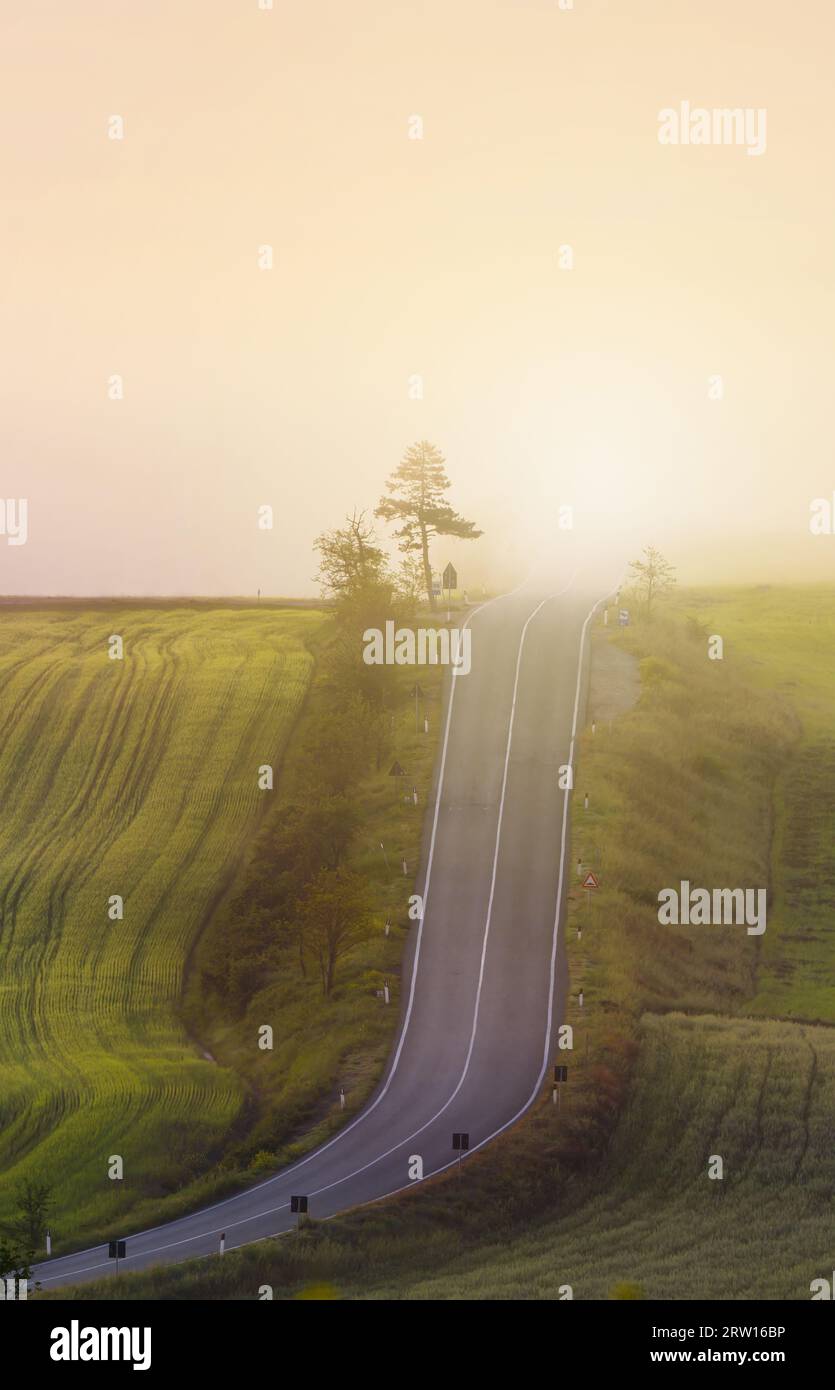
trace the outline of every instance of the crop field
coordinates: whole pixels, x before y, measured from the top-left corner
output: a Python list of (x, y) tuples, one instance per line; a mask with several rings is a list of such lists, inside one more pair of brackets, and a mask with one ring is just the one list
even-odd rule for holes
[[(321, 1225), (305, 1235), (267, 1242), (220, 1262), (204, 1262), (130, 1278), (133, 1296), (255, 1298), (262, 1283), (274, 1286), (276, 1298), (562, 1298), (567, 1284), (576, 1298), (809, 1300), (812, 1280), (831, 1277), (835, 1211), (835, 964), (832, 851), (835, 714), (833, 710), (835, 588), (678, 592), (651, 623), (595, 635), (638, 661), (642, 691), (633, 709), (580, 735), (570, 861), (595, 867), (601, 886), (589, 903), (576, 877), (568, 894), (565, 942), (570, 983), (566, 1020), (575, 1029), (561, 1108), (547, 1096), (521, 1124), (464, 1166), (463, 1176)], [(768, 884), (769, 908), (765, 936), (751, 938), (740, 926), (665, 927), (658, 921), (658, 889), (684, 878), (696, 884)], [(723, 662), (707, 659), (709, 634), (725, 638)], [(716, 1157), (723, 1161), (722, 1177), (709, 1173)]]
[[(103, 1227), (141, 1197), (163, 1195), (177, 1185), (189, 1155), (215, 1150), (240, 1112), (244, 1092), (233, 1072), (206, 1059), (178, 1021), (177, 1009), (188, 951), (248, 845), (268, 793), (258, 788), (258, 768), (270, 763), (276, 771), (310, 681), (322, 613), (303, 609), (79, 605), (3, 612), (0, 642), (0, 1219), (10, 1213), (16, 1184), (30, 1177), (52, 1184), (58, 1212), (73, 1214), (57, 1224), (57, 1238)], [(112, 1155), (124, 1160), (124, 1181), (107, 1177)], [(124, 640), (122, 660), (108, 655), (113, 634)], [(123, 916), (111, 900), (122, 898)]]

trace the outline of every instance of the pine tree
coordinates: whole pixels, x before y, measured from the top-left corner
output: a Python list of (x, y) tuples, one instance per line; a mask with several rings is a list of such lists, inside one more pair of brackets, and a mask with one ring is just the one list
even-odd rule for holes
[(386, 484), (390, 497), (383, 498), (374, 513), (385, 520), (403, 523), (394, 533), (402, 552), (420, 554), (425, 586), (430, 605), (434, 609), (436, 605), (433, 593), (429, 549), (430, 542), (435, 536), (448, 535), (463, 539), (476, 539), (483, 533), (450, 507), (443, 497), (451, 485), (445, 470), (445, 461), (440, 451), (427, 441), (421, 441), (408, 449), (403, 459)]

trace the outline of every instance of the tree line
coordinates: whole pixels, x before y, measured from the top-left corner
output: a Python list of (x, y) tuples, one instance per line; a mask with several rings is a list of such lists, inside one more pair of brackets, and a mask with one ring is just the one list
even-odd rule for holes
[(374, 516), (392, 524), (402, 562), (392, 565), (366, 510), (355, 509), (342, 525), (324, 532), (315, 539), (319, 585), (331, 613), (330, 630), (321, 661), (320, 705), (315, 718), (307, 721), (291, 800), (281, 801), (279, 814), (271, 817), (256, 839), (245, 883), (229, 906), (202, 953), (202, 990), (222, 998), (238, 1017), (265, 982), (294, 958), (301, 977), (317, 976), (324, 999), (331, 995), (341, 958), (373, 931), (373, 908), (367, 881), (348, 867), (346, 860), (359, 824), (356, 787), (371, 770), (379, 771), (391, 747), (391, 717), (402, 696), (395, 668), (364, 662), (362, 633), (370, 628), (384, 630), (386, 621), (412, 622), (425, 601), (434, 609), (430, 545), (440, 534), (475, 540), (482, 532), (448, 505), (446, 494), (451, 485), (439, 450), (425, 440), (410, 447), (390, 477)]

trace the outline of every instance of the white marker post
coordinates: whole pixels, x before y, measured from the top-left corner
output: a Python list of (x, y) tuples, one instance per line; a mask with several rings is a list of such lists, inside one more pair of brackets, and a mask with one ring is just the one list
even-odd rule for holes
[(588, 811), (589, 807), (589, 797), (587, 793), (584, 796), (584, 810)]
[(342, 1110), (344, 1110), (346, 1102), (344, 1087), (340, 1086), (340, 1106)]
[(220, 1236), (219, 1252), (222, 1257), (225, 1251), (225, 1245), (226, 1235), (223, 1231)]
[(47, 1257), (51, 1257), (51, 1233), (48, 1229), (45, 1236), (46, 1248), (46, 1253)]
[(387, 1006), (390, 1002), (390, 993), (388, 980), (384, 980), (384, 1002)]
[(556, 1065), (554, 1071), (553, 1101), (561, 1111), (561, 1085), (567, 1081), (568, 1071), (567, 1066), (563, 1065)]
[(428, 717), (424, 717), (424, 733), (428, 735), (429, 729), (429, 721)]
[(406, 858), (405, 860), (405, 856), (402, 861), (402, 865), (403, 875), (407, 877), (408, 871)]

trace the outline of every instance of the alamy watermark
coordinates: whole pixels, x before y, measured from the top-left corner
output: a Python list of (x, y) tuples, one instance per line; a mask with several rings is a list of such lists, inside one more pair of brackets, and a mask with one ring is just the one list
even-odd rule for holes
[(767, 149), (766, 108), (711, 108), (693, 107), (686, 99), (676, 108), (662, 108), (657, 115), (659, 126), (657, 136), (660, 145), (708, 145), (745, 146), (747, 156), (761, 156)]
[(366, 629), (363, 633), (363, 661), (369, 665), (451, 665), (454, 675), (467, 675), (471, 668), (471, 629), (396, 628), (394, 621), (390, 620), (385, 623), (385, 631), (375, 628)]
[(0, 498), (0, 536), (6, 536), (8, 545), (15, 546), (21, 546), (27, 543), (28, 536), (28, 500), (24, 498), (15, 499), (11, 498), (7, 499)]
[(80, 1324), (79, 1320), (71, 1320), (69, 1326), (58, 1326), (52, 1329), (50, 1355), (52, 1361), (132, 1361), (134, 1370), (148, 1370), (151, 1364), (151, 1327), (97, 1327)]
[(705, 888), (691, 888), (689, 881), (680, 881), (679, 889), (665, 888), (658, 892), (658, 922), (663, 925), (747, 925), (747, 934), (759, 936), (766, 931), (767, 889), (716, 888), (711, 891)]

